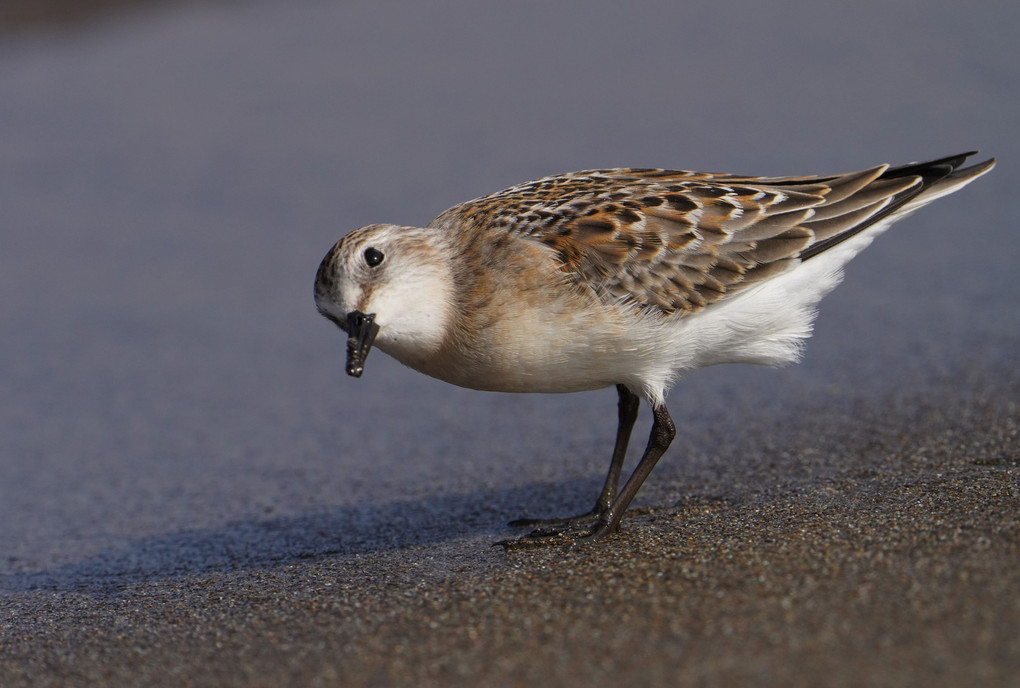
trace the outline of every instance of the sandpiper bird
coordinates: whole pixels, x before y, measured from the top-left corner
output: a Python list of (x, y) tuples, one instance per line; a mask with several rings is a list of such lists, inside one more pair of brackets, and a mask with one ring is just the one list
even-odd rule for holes
[[(373, 345), (415, 370), (465, 388), (508, 392), (574, 392), (615, 386), (619, 396), (618, 430), (606, 482), (591, 512), (562, 519), (521, 519), (512, 525), (541, 526), (527, 535), (500, 543), (509, 548), (566, 540), (574, 544), (599, 540), (617, 529), (626, 509), (676, 433), (664, 401), (668, 390), (688, 372), (701, 367), (730, 362), (781, 365), (797, 360), (811, 329), (818, 301), (841, 281), (843, 266), (896, 220), (976, 179), (994, 167), (994, 159), (963, 168), (968, 153), (932, 161), (828, 176), (756, 177), (637, 168), (590, 170), (543, 178), (454, 206), (422, 228), (375, 223), (347, 234), (326, 254), (316, 273), (315, 300), (318, 311), (348, 334), (346, 372), (358, 378)], [(619, 489), (622, 465), (641, 397), (650, 404), (654, 419), (647, 447), (628, 481)]]

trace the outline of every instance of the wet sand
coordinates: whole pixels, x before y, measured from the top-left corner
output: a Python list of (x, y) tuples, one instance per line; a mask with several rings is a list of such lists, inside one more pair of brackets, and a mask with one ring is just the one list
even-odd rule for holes
[[(141, 580), (129, 570), (79, 578), (71, 585), (32, 587), (37, 578), (21, 578), (22, 592), (2, 598), (4, 622), (1, 677), (3, 686), (82, 685), (531, 685), (613, 685), (626, 682), (654, 685), (1010, 686), (1020, 677), (1020, 491), (1019, 410), (1015, 404), (956, 407), (945, 403), (918, 409), (928, 423), (904, 416), (904, 431), (871, 438), (867, 428), (820, 428), (814, 471), (832, 475), (812, 480), (775, 466), (773, 477), (752, 487), (695, 489), (676, 503), (637, 509), (625, 519), (623, 532), (597, 547), (570, 552), (560, 548), (508, 553), (487, 544), (512, 532), (495, 522), (511, 495), (483, 495), (437, 507), (441, 518), (475, 520), (467, 531), (430, 544), (387, 547), (385, 532), (360, 535), (379, 539), (370, 547), (352, 547), (340, 520), (332, 522), (335, 552), (314, 551), (248, 566), (244, 561), (189, 575), (163, 571)], [(281, 553), (291, 548), (280, 528), (277, 546)], [(422, 505), (408, 503), (405, 512), (422, 514)], [(737, 465), (731, 482), (742, 482)]]

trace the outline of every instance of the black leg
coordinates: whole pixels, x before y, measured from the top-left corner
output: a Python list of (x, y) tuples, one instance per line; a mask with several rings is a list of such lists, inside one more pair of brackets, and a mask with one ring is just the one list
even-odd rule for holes
[(534, 518), (523, 518), (512, 521), (508, 524), (513, 527), (533, 527), (566, 526), (578, 523), (589, 523), (609, 510), (617, 494), (621, 472), (632, 430), (636, 420), (640, 402), (639, 397), (629, 390), (626, 386), (618, 384), (618, 428), (610, 467), (605, 483), (593, 509), (585, 513), (570, 517), (538, 519)]
[[(675, 426), (664, 404), (652, 407), (654, 419), (647, 446), (641, 459), (621, 491), (613, 498), (607, 510), (598, 510), (596, 521), (587, 532), (575, 537), (567, 535), (562, 530), (536, 531), (520, 539), (498, 542), (507, 549), (525, 548), (546, 546), (564, 541), (557, 536), (563, 535), (573, 546), (594, 542), (617, 530), (623, 515), (645, 480), (675, 437)], [(619, 477), (620, 469), (616, 464), (617, 452), (614, 450), (614, 460), (601, 498), (614, 491)], [(624, 396), (621, 391), (621, 421), (624, 417)], [(623, 426), (618, 434), (618, 448)], [(629, 425), (626, 434), (630, 433)], [(610, 484), (615, 487), (609, 489)]]
[(624, 385), (616, 385), (619, 397), (618, 406), (618, 429), (610, 468), (602, 491), (596, 503), (594, 513), (599, 516), (609, 510), (617, 494), (620, 476), (632, 430), (636, 420), (639, 406), (639, 398)]
[(675, 437), (675, 426), (664, 404), (653, 407), (654, 420), (646, 450), (634, 471), (607, 511), (600, 514), (598, 521), (587, 534), (575, 539), (575, 543), (591, 542), (596, 541), (617, 530), (623, 515), (645, 480)]

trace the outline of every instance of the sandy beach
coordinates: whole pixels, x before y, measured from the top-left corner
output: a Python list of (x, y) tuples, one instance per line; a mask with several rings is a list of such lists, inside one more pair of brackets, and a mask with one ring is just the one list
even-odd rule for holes
[[(477, 522), (467, 533), (430, 544), (390, 547), (381, 543), (356, 553), (319, 551), (281, 557), (281, 561), (212, 566), (207, 571), (139, 576), (110, 570), (63, 585), (27, 588), (4, 599), (4, 685), (306, 685), (602, 685), (619, 680), (672, 685), (1016, 685), (1020, 608), (1017, 600), (1020, 485), (1017, 445), (1020, 412), (971, 407), (966, 423), (927, 408), (931, 425), (877, 441), (852, 433), (817, 449), (823, 456), (865, 456), (858, 468), (839, 467), (831, 477), (801, 480), (780, 474), (757, 490), (695, 490), (675, 504), (639, 509), (625, 520), (625, 531), (599, 548), (568, 552), (557, 549), (512, 553), (485, 546), (503, 531)], [(456, 519), (494, 506), (478, 496), (445, 511)], [(287, 552), (286, 537), (272, 543), (274, 527), (266, 523), (267, 547)], [(229, 531), (208, 537), (212, 548), (232, 538)]]

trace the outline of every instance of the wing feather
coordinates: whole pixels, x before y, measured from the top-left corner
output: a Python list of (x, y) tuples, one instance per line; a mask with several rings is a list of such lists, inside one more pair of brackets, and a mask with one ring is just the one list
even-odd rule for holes
[(522, 241), (538, 242), (551, 248), (559, 269), (580, 288), (592, 290), (605, 299), (630, 302), (640, 308), (668, 314), (688, 314), (778, 274), (845, 239), (909, 203), (919, 204), (943, 188), (953, 189), (990, 168), (991, 162), (957, 171), (967, 154), (924, 163), (892, 167), (882, 165), (861, 171), (825, 177), (752, 177), (671, 170), (631, 168), (583, 171), (540, 179), (453, 207), (435, 219), (431, 226), (452, 226), (484, 233), (506, 233)]

